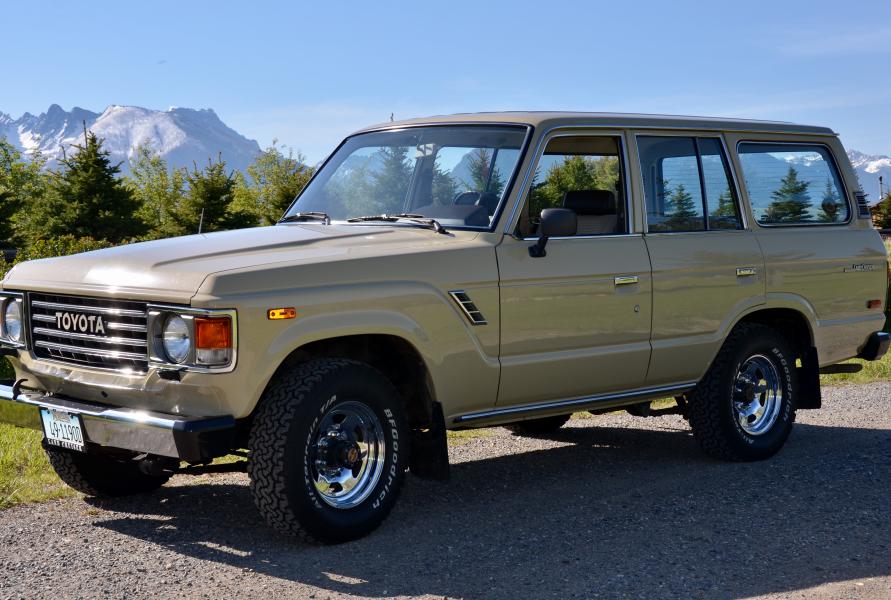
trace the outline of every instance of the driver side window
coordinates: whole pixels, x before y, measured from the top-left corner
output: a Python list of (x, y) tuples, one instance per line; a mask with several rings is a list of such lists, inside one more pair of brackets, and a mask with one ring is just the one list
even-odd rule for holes
[(627, 232), (623, 163), (621, 155), (621, 139), (617, 136), (559, 136), (550, 140), (538, 162), (530, 190), (518, 226), (520, 238), (536, 237), (541, 213), (543, 209), (560, 207), (574, 210), (578, 219), (577, 236), (606, 235)]

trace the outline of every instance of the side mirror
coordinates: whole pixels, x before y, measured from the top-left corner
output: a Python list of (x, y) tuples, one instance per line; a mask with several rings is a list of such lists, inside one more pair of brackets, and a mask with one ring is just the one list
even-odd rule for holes
[(550, 237), (565, 237), (577, 235), (577, 216), (575, 212), (571, 210), (563, 208), (549, 208), (542, 211), (539, 229), (540, 236), (538, 241), (533, 245), (529, 247), (529, 256), (536, 258), (546, 256), (546, 252), (545, 247)]

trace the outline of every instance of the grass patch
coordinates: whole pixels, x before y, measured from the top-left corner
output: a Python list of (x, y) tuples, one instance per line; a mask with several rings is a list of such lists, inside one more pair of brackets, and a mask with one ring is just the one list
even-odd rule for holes
[(477, 429), (470, 429), (454, 431), (447, 431), (447, 435), (448, 443), (452, 445), (460, 445), (465, 444), (475, 439), (490, 437), (496, 435), (495, 428), (479, 428)]
[(846, 373), (826, 375), (821, 375), (821, 385), (858, 384), (871, 383), (881, 381), (891, 381), (891, 352), (881, 359), (877, 361), (866, 361), (855, 359), (845, 362), (845, 364), (851, 363), (863, 365), (863, 369), (859, 372), (855, 373)]
[(0, 509), (27, 502), (43, 501), (76, 495), (74, 491), (61, 482), (50, 466), (41, 445), (42, 433), (38, 431), (0, 424)]

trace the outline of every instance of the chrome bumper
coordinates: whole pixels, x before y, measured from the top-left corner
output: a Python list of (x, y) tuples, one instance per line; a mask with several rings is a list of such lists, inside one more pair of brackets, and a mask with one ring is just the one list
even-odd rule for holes
[(94, 445), (174, 458), (199, 464), (232, 451), (235, 435), (235, 421), (232, 416), (210, 417), (189, 417), (95, 404), (33, 391), (20, 391), (16, 395), (11, 385), (0, 385), (0, 421), (22, 427), (42, 430), (39, 414), (39, 407), (62, 410), (81, 416), (88, 446)]

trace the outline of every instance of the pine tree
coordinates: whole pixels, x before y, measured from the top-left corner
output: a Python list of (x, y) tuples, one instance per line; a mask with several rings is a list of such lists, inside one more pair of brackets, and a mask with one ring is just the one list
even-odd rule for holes
[(822, 200), (821, 207), (818, 213), (817, 219), (822, 222), (835, 222), (838, 220), (841, 204), (839, 196), (832, 182), (827, 180)]
[(473, 151), (469, 160), (469, 167), (471, 179), (470, 183), (473, 191), (477, 191), (483, 193), (487, 192), (493, 194), (500, 195), (504, 188), (504, 183), (502, 175), (496, 165), (492, 162), (493, 154), (487, 148), (478, 148)]
[(731, 195), (728, 189), (720, 194), (718, 198), (718, 206), (711, 212), (710, 217), (719, 218), (736, 218), (736, 209)]
[(187, 232), (177, 223), (175, 216), (178, 208), (185, 196), (185, 172), (179, 169), (171, 171), (166, 161), (148, 144), (143, 144), (136, 149), (136, 157), (130, 162), (130, 175), (125, 180), (127, 186), (140, 205), (137, 216), (145, 222), (149, 229), (146, 238), (156, 239), (181, 235)]
[(891, 191), (884, 198), (870, 209), (875, 227), (879, 229), (891, 229)]
[(808, 189), (810, 183), (799, 179), (797, 170), (791, 165), (786, 175), (781, 181), (781, 187), (772, 193), (773, 200), (769, 206), (763, 218), (764, 222), (777, 223), (787, 223), (802, 222), (810, 220), (810, 209), (812, 205)]
[(61, 171), (51, 175), (47, 193), (33, 204), (23, 226), (31, 240), (48, 239), (68, 234), (78, 237), (90, 237), (115, 243), (119, 243), (141, 235), (147, 231), (144, 223), (133, 215), (139, 210), (139, 203), (119, 178), (120, 164), (111, 164), (109, 157), (109, 152), (103, 149), (101, 140), (86, 130), (84, 146), (75, 146), (77, 151), (71, 156), (63, 158)]
[(458, 185), (449, 172), (443, 169), (438, 163), (439, 158), (433, 168), (432, 189), (432, 204), (441, 205), (451, 205), (458, 192)]
[(411, 168), (408, 162), (408, 147), (393, 146), (395, 147), (383, 147), (378, 151), (379, 165), (372, 173), (372, 189), (370, 206), (365, 206), (361, 208), (368, 214), (401, 213), (408, 193), (408, 188), (411, 178)]
[(668, 201), (667, 211), (668, 217), (665, 222), (666, 226), (673, 230), (696, 229), (701, 229), (701, 217), (693, 197), (686, 189), (683, 184), (678, 184)]
[(4, 138), (0, 138), (0, 248), (11, 248), (24, 242), (18, 230), (24, 222), (24, 216), (30, 213), (30, 206), (45, 195), (47, 184), (47, 177), (42, 171), (45, 164), (44, 158), (39, 154), (32, 155), (30, 160), (25, 160), (20, 152)]
[(233, 210), (253, 214), (260, 225), (271, 225), (277, 222), (308, 182), (314, 173), (314, 168), (307, 166), (304, 157), (298, 153), (295, 157), (292, 151), (285, 155), (274, 140), (272, 145), (260, 153), (252, 164), (247, 167), (246, 175), (236, 174)]
[(185, 197), (173, 216), (176, 223), (185, 233), (190, 234), (201, 232), (205, 233), (222, 230), (233, 229), (255, 225), (254, 216), (231, 207), (235, 185), (234, 175), (226, 170), (226, 163), (219, 156), (217, 161), (209, 160), (207, 166), (200, 171), (196, 164), (186, 176), (187, 190)]

